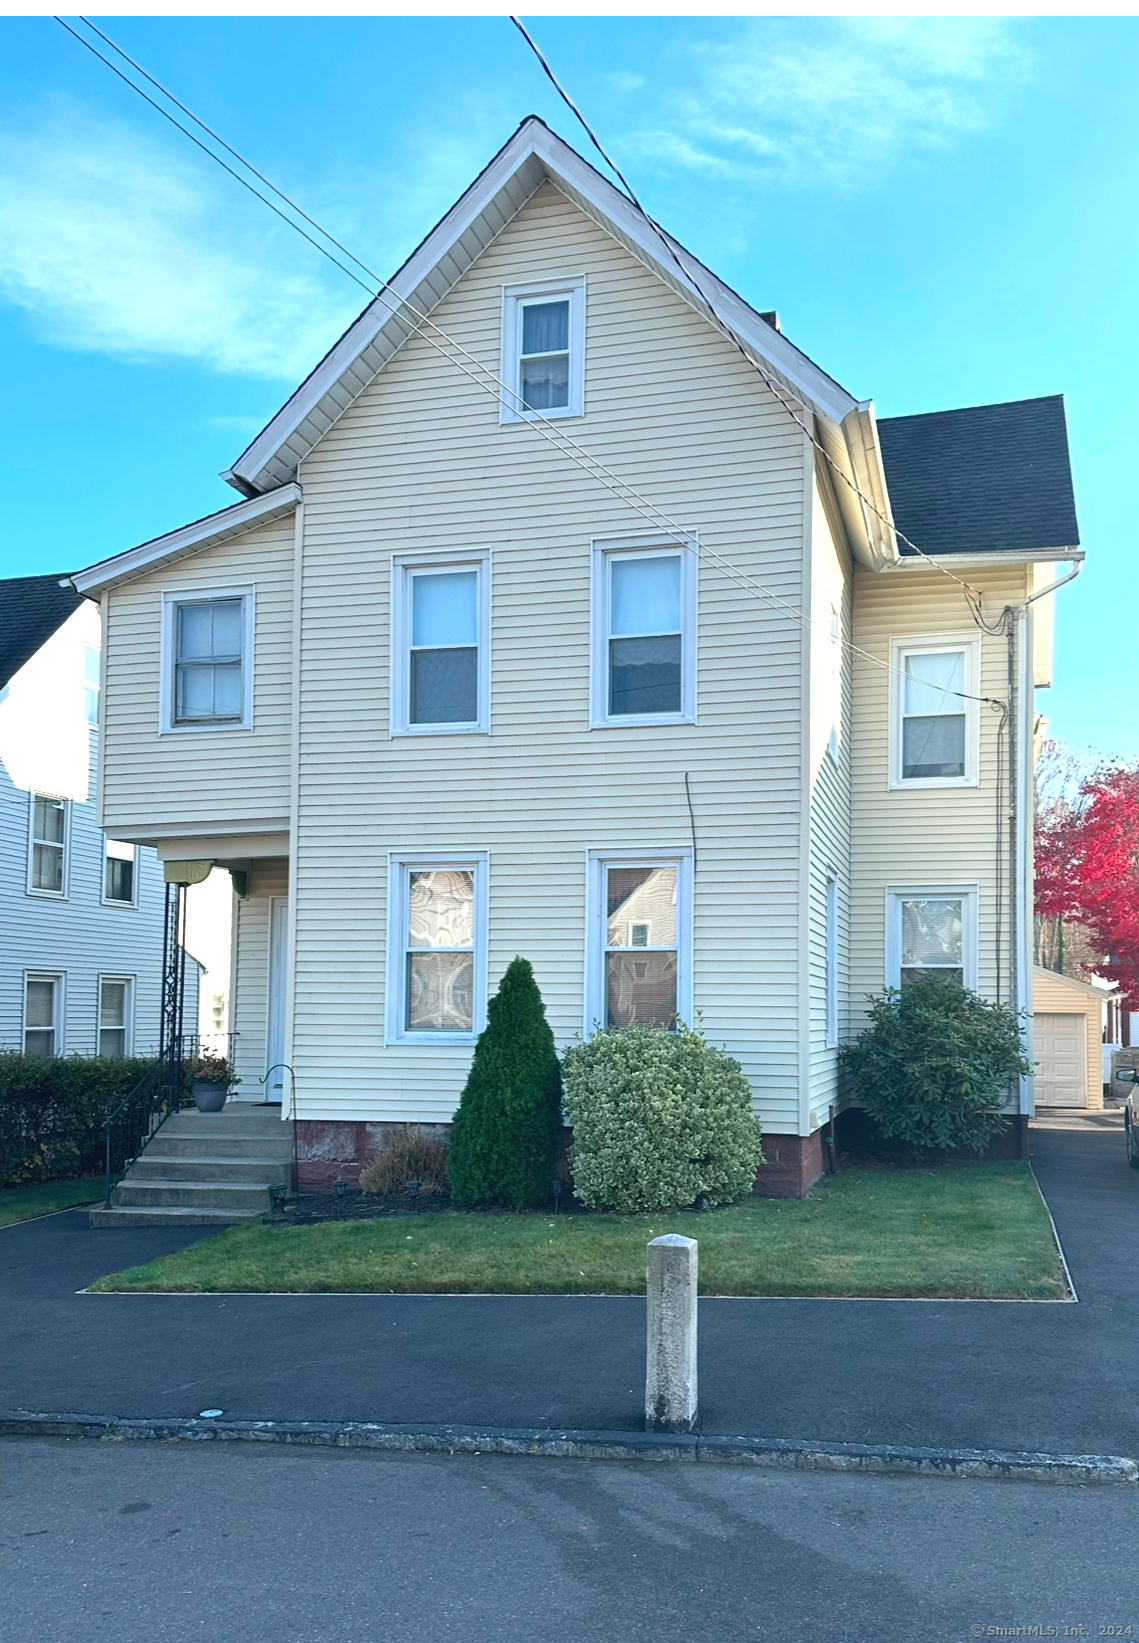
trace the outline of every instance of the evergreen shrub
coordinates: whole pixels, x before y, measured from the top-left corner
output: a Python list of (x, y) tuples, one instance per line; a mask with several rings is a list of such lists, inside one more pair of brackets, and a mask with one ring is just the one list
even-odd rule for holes
[(153, 1062), (142, 1058), (47, 1057), (0, 1052), (0, 1187), (69, 1178), (102, 1170), (104, 1162), (104, 1123), (108, 1114), (139, 1082)]
[(550, 1199), (561, 1126), (561, 1075), (553, 1038), (531, 964), (518, 956), (509, 965), (488, 1008), (487, 1026), (478, 1039), (471, 1067), (451, 1131), (448, 1171), (455, 1201), (473, 1207), (505, 1207), (517, 1210), (534, 1207)]
[(1000, 1109), (1011, 1080), (1032, 1070), (1023, 1053), (1018, 1018), (1009, 1007), (982, 998), (959, 983), (928, 976), (914, 979), (901, 989), (889, 989), (869, 1000), (870, 1025), (855, 1042), (843, 1049), (841, 1059), (850, 1079), (851, 1091), (887, 1139), (901, 1141), (918, 1155), (928, 1149), (981, 1149), (1007, 1126), (1007, 1115)]
[(701, 1031), (680, 1026), (674, 1033), (642, 1028), (600, 1031), (568, 1050), (564, 1058), (567, 1118), (574, 1130), (570, 1159), (575, 1194), (588, 1206), (632, 1213), (690, 1206), (705, 1194), (711, 1206), (727, 1203), (751, 1191), (762, 1157), (760, 1127), (751, 1110), (751, 1091), (737, 1061), (706, 1042)]

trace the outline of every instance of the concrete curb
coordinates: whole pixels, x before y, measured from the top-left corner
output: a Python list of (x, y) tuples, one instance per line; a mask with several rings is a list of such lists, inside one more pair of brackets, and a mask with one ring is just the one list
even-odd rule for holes
[(573, 1458), (748, 1465), (770, 1469), (988, 1478), (1067, 1484), (1134, 1484), (1139, 1481), (1139, 1465), (1127, 1457), (813, 1442), (745, 1437), (661, 1434), (388, 1423), (127, 1417), (0, 1412), (0, 1436), (66, 1437), (119, 1441), (243, 1441), (410, 1452), (523, 1455)]

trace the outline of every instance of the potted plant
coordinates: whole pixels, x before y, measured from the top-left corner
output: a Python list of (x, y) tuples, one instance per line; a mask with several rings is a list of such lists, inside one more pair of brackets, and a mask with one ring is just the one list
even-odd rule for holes
[(239, 1082), (225, 1057), (204, 1054), (189, 1061), (185, 1066), (195, 1105), (200, 1112), (213, 1113), (222, 1111), (231, 1085)]

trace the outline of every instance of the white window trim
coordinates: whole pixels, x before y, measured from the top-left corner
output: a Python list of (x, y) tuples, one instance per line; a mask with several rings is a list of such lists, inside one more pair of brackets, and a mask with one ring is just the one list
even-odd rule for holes
[[(72, 801), (57, 794), (32, 791), (29, 795), (29, 807), (26, 876), (26, 893), (31, 896), (56, 901), (68, 900), (70, 892)], [(35, 838), (35, 803), (37, 798), (62, 799), (64, 810), (62, 877), (62, 888), (58, 892), (33, 885), (33, 873)]]
[[(200, 734), (223, 734), (247, 732), (253, 729), (255, 606), (255, 587), (251, 584), (224, 586), (184, 587), (163, 591), (160, 673), (159, 733), (163, 735)], [(174, 722), (175, 614), (179, 604), (239, 598), (243, 601), (242, 718), (234, 721), (178, 724)]]
[[(681, 538), (658, 534), (591, 539), (591, 729), (695, 723), (697, 716), (698, 554), (698, 541), (695, 535)], [(674, 713), (635, 715), (609, 715), (609, 587), (608, 562), (615, 557), (642, 557), (679, 552), (681, 561), (681, 711)]]
[[(586, 276), (582, 274), (561, 279), (503, 286), (502, 295), (501, 358), (500, 376), (503, 387), (500, 397), (500, 424), (584, 416), (584, 398)], [(535, 412), (522, 409), (520, 373), (521, 313), (523, 305), (531, 299), (550, 300), (560, 297), (569, 298), (569, 405)]]
[[(102, 654), (101, 647), (89, 644), (85, 640), (84, 645), (83, 704), (84, 720), (89, 729), (97, 730), (100, 726), (102, 690)], [(86, 677), (86, 658), (89, 651), (94, 653), (99, 659), (99, 682), (92, 687)], [(87, 717), (86, 706), (86, 693), (89, 688), (95, 691), (95, 716), (94, 720)]]
[(978, 886), (974, 884), (942, 884), (890, 885), (886, 890), (885, 986), (896, 988), (900, 986), (901, 956), (901, 927), (900, 904), (903, 900), (932, 898), (960, 898), (962, 902), (962, 955), (963, 985), (974, 991), (978, 985), (978, 957), (979, 953)]
[(100, 1041), (103, 1028), (102, 1013), (102, 986), (105, 981), (126, 983), (124, 1010), (124, 1056), (130, 1056), (133, 1052), (136, 979), (135, 975), (122, 973), (100, 973), (96, 979), (96, 1022), (95, 1055), (100, 1055)]
[(20, 1039), (21, 1053), (25, 1053), (24, 1048), (28, 1029), (27, 1018), (27, 986), (29, 981), (49, 980), (55, 982), (54, 1003), (54, 1057), (66, 1053), (65, 1037), (66, 1007), (65, 989), (66, 985), (66, 972), (31, 969), (24, 971), (21, 999), (21, 1026)]
[[(445, 850), (429, 853), (393, 852), (389, 854), (385, 1037), (385, 1046), (449, 1045), (468, 1050), (486, 1025), (489, 888), (489, 852), (485, 850)], [(440, 1030), (409, 1030), (406, 1026), (406, 982), (404, 961), (408, 918), (408, 891), (410, 871), (471, 870), (474, 874), (474, 967), (472, 1029), (468, 1032)]]
[[(978, 635), (952, 633), (893, 639), (890, 648), (890, 770), (889, 789), (895, 790), (937, 789), (976, 787), (980, 785), (979, 759), (980, 723), (980, 640)], [(902, 774), (902, 724), (904, 700), (904, 664), (907, 655), (937, 653), (962, 649), (965, 653), (965, 690), (968, 694), (961, 704), (965, 719), (965, 774), (960, 777), (932, 777), (903, 779)]]
[(641, 849), (618, 848), (587, 851), (587, 913), (586, 924), (584, 1036), (590, 1037), (605, 1019), (605, 964), (607, 913), (605, 897), (605, 869), (610, 866), (676, 867), (677, 871), (677, 1016), (688, 1026), (694, 1026), (693, 935), (693, 873), (691, 848), (648, 847)]
[(836, 875), (828, 874), (825, 887), (825, 976), (824, 997), (825, 1019), (825, 1048), (837, 1049), (839, 1041), (838, 1018), (838, 959), (839, 953), (838, 930), (839, 910), (838, 881)]
[[(108, 897), (106, 893), (107, 876), (106, 871), (107, 854), (106, 849), (107, 837), (103, 835), (102, 875), (100, 890), (100, 901), (104, 906), (128, 909), (137, 909), (139, 897), (139, 848), (137, 844), (132, 846), (133, 852), (132, 896), (129, 901)], [(124, 843), (130, 841), (115, 841)]]
[[(393, 555), (392, 571), (390, 641), (390, 733), (392, 737), (490, 733), (491, 634), (491, 591), (492, 557), (490, 548), (483, 546), (442, 553), (412, 552)], [(472, 569), (478, 570), (478, 719), (467, 723), (414, 725), (410, 722), (410, 691), (411, 583), (413, 572)]]

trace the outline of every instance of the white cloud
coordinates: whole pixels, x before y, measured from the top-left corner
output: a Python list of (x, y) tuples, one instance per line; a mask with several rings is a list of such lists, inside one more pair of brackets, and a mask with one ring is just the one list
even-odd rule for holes
[(990, 125), (1010, 82), (1024, 73), (1024, 58), (1007, 20), (978, 18), (821, 18), (787, 23), (772, 18), (752, 23), (733, 42), (685, 48), (686, 59), (698, 65), (695, 89), (668, 98), (669, 128), (639, 130), (629, 143), (642, 159), (666, 170), (690, 170), (728, 177), (845, 186), (858, 183), (911, 149), (941, 147)]

